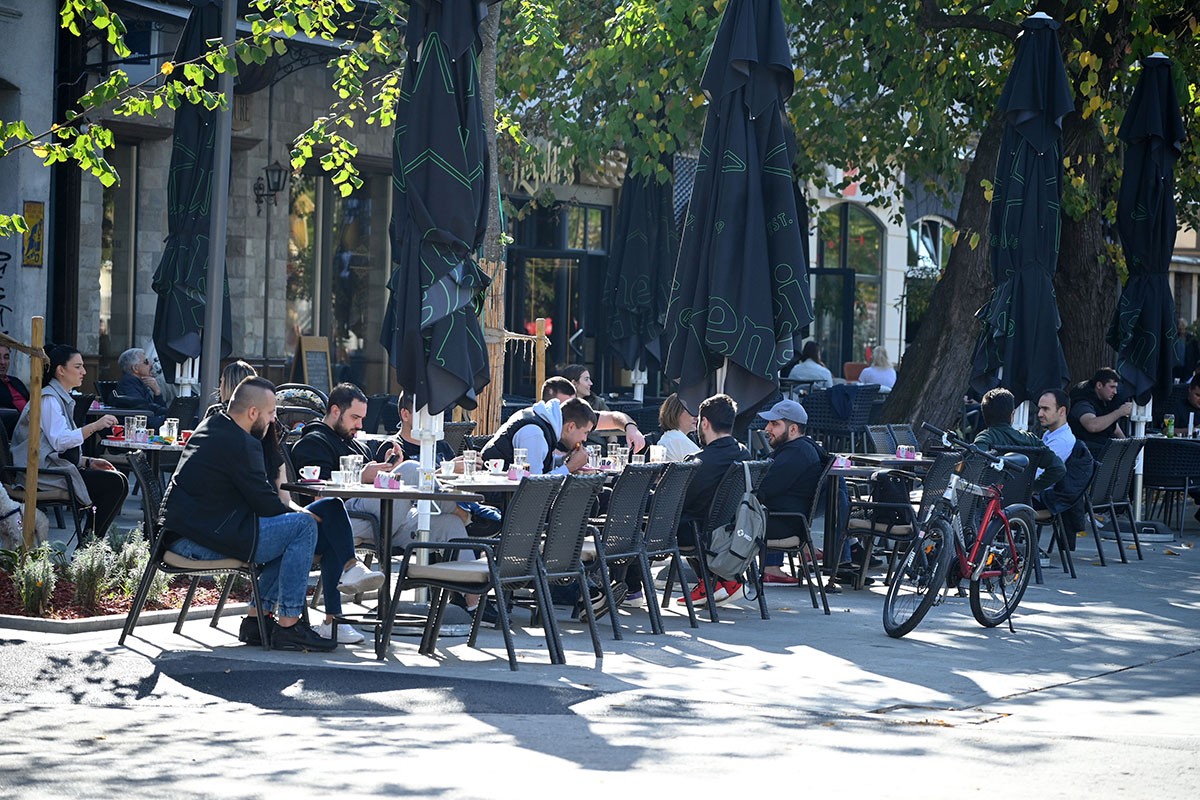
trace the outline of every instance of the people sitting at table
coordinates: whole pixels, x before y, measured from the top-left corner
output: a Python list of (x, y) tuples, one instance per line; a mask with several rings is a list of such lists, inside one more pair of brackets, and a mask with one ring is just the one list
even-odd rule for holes
[(796, 381), (812, 382), (814, 388), (827, 388), (832, 386), (833, 380), (832, 373), (822, 360), (820, 344), (814, 339), (810, 339), (802, 348), (799, 362), (792, 367), (787, 377), (791, 380)]
[(857, 381), (861, 384), (875, 384), (881, 386), (881, 391), (889, 391), (893, 388), (897, 378), (897, 373), (890, 361), (886, 348), (882, 346), (877, 346), (873, 349), (871, 364), (862, 370)]
[[(717, 394), (704, 400), (699, 407), (699, 436), (703, 446), (700, 451), (687, 457), (687, 461), (696, 461), (699, 465), (694, 471), (686, 492), (678, 530), (678, 543), (686, 548), (695, 547), (697, 542), (697, 526), (704, 522), (714, 493), (730, 465), (749, 459), (749, 451), (732, 436), (737, 410), (736, 404), (729, 395)], [(714, 580), (713, 601), (719, 603), (731, 599), (741, 588), (740, 582)], [(691, 591), (692, 602), (705, 601), (706, 588), (701, 580)], [(693, 570), (699, 575), (699, 566), (692, 557)], [(687, 602), (681, 597), (676, 602), (682, 606)]]
[(123, 372), (115, 387), (114, 395), (120, 398), (122, 407), (148, 410), (148, 426), (155, 432), (162, 424), (168, 409), (162, 394), (161, 388), (152, 373), (151, 362), (142, 348), (132, 348), (124, 351), (118, 358), (118, 365)]
[[(360, 388), (351, 383), (340, 383), (329, 393), (326, 416), (303, 426), (300, 438), (290, 450), (293, 463), (297, 470), (307, 466), (318, 466), (322, 480), (330, 480), (332, 472), (341, 470), (340, 459), (344, 456), (361, 456), (365, 463), (357, 479), (363, 483), (372, 484), (380, 471), (398, 471), (408, 484), (416, 485), (419, 477), (418, 465), (411, 462), (405, 464), (402, 449), (394, 444), (377, 458), (368, 442), (356, 439), (367, 411), (367, 398)], [(430, 515), (430, 541), (441, 542), (466, 536), (467, 513), (453, 504), (443, 504), (442, 513)], [(391, 544), (395, 547), (402, 547), (416, 536), (419, 522), (416, 506), (410, 502), (405, 509), (402, 503), (395, 503)], [(353, 513), (351, 519), (355, 542), (375, 544), (371, 522)], [(378, 499), (352, 498), (346, 501), (347, 510), (373, 516), (378, 510)]]
[(1025, 431), (1019, 431), (1011, 425), (1016, 407), (1014, 395), (1006, 388), (994, 388), (986, 393), (982, 400), (981, 409), (984, 420), (988, 427), (975, 437), (974, 443), (981, 448), (1002, 454), (1010, 447), (1034, 448), (1037, 452), (1029, 461), (1039, 470), (1032, 484), (1032, 491), (1038, 492), (1060, 481), (1066, 474), (1066, 468), (1059, 456), (1036, 435)]
[[(597, 422), (589, 441), (594, 443), (595, 435), (617, 431), (623, 431), (632, 453), (640, 452), (645, 447), (645, 437), (634, 420), (626, 413), (617, 411), (599, 410), (593, 408), (597, 416)], [(542, 401), (554, 399), (564, 402), (576, 396), (575, 384), (561, 376), (555, 376), (545, 380), (542, 385), (540, 396)]]
[[(269, 479), (261, 442), (275, 416), (274, 384), (256, 376), (242, 381), (234, 390), (227, 409), (204, 419), (189, 439), (163, 499), (164, 534), (169, 548), (183, 557), (198, 560), (233, 558), (260, 564), (259, 588), (264, 607), (275, 614), (266, 624), (272, 649), (328, 652), (336, 649), (336, 642), (322, 636), (303, 620), (309, 573), (317, 540), (318, 520), (315, 513), (283, 501)], [(261, 644), (257, 623), (252, 614), (242, 621), (239, 640)]]
[(553, 399), (542, 401), (512, 415), (491, 438), (480, 453), (483, 460), (502, 459), (506, 465), (512, 465), (515, 449), (525, 449), (530, 474), (567, 474), (575, 472), (588, 464), (588, 454), (583, 444), (595, 425), (597, 415), (585, 401), (573, 397), (564, 401)]
[(1101, 458), (1109, 440), (1113, 438), (1126, 438), (1127, 432), (1121, 427), (1121, 420), (1132, 415), (1133, 402), (1118, 402), (1118, 392), (1120, 377), (1115, 369), (1103, 366), (1090, 379), (1071, 388), (1069, 395), (1071, 406), (1068, 416), (1068, 422), (1076, 438), (1084, 442), (1097, 460)]
[(1044, 430), (1042, 440), (1064, 463), (1066, 474), (1059, 482), (1043, 490), (1035, 499), (1035, 504), (1045, 508), (1054, 514), (1061, 514), (1066, 528), (1068, 549), (1075, 550), (1077, 537), (1082, 535), (1086, 518), (1086, 500), (1083, 495), (1093, 476), (1094, 459), (1087, 447), (1076, 439), (1067, 422), (1069, 398), (1062, 389), (1051, 389), (1043, 392), (1038, 401), (1038, 420)]
[(673, 462), (682, 461), (692, 454), (699, 452), (701, 448), (691, 437), (696, 431), (697, 417), (692, 414), (676, 393), (672, 393), (662, 403), (659, 413), (659, 422), (662, 433), (657, 443), (665, 449), (665, 460)]
[(1177, 335), (1176, 348), (1179, 355), (1179, 362), (1172, 372), (1174, 379), (1180, 381), (1188, 381), (1195, 377), (1195, 373), (1200, 364), (1200, 342), (1191, 332), (1185, 319), (1180, 316), (1177, 320)]
[(0, 409), (12, 409), (19, 413), (23, 411), (29, 399), (30, 392), (27, 386), (17, 377), (9, 374), (11, 362), (11, 352), (9, 347), (0, 344)]
[[(82, 449), (84, 442), (95, 433), (111, 428), (118, 421), (113, 415), (106, 414), (80, 427), (75, 424), (75, 399), (71, 392), (82, 385), (86, 372), (81, 352), (69, 345), (57, 345), (49, 349), (45, 378), (47, 382), (42, 390), (38, 468), (64, 468), (70, 476), (39, 476), (38, 488), (65, 489), (68, 479), (81, 506), (95, 508), (92, 531), (95, 536), (104, 536), (119, 512), (128, 494), (128, 480), (109, 462), (101, 458), (83, 456)], [(31, 438), (29, 414), (32, 406), (27, 403), (17, 422), (11, 447), (14, 466), (27, 467), (29, 442)]]
[(1186, 435), (1189, 428), (1189, 420), (1192, 425), (1193, 431), (1200, 426), (1200, 376), (1191, 376), (1187, 386), (1187, 392), (1179, 398), (1169, 412), (1175, 415), (1175, 436)]
[(582, 364), (570, 364), (559, 370), (559, 375), (571, 381), (575, 389), (575, 396), (587, 402), (597, 412), (609, 411), (607, 404), (602, 396), (592, 391), (593, 383), (590, 374), (590, 370)]

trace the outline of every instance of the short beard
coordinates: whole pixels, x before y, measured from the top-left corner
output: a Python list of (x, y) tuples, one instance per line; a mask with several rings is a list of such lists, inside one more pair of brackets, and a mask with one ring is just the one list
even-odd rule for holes
[(271, 424), (263, 418), (259, 417), (252, 424), (250, 432), (253, 437), (261, 440), (264, 439)]

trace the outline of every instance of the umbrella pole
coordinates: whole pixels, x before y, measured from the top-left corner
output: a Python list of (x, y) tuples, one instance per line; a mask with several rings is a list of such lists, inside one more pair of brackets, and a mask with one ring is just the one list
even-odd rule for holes
[[(1133, 515), (1135, 527), (1139, 522), (1142, 514), (1143, 491), (1143, 450), (1139, 452), (1135, 463), (1133, 481)], [(1131, 419), (1133, 423), (1133, 435), (1139, 439), (1145, 436), (1146, 423), (1152, 419), (1152, 398), (1144, 407), (1135, 403)], [(1120, 524), (1114, 515), (1113, 526)]]
[(633, 396), (635, 401), (642, 402), (644, 398), (644, 389), (648, 381), (648, 374), (646, 370), (642, 369), (634, 369), (632, 372)]
[(176, 385), (178, 389), (178, 395), (182, 397), (198, 394), (199, 374), (199, 360), (195, 358), (189, 358), (177, 366)]

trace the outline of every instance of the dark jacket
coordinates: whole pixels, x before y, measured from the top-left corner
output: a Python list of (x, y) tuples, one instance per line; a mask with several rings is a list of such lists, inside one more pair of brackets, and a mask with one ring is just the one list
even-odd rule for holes
[(692, 480), (688, 486), (680, 523), (701, 520), (706, 516), (715, 491), (730, 465), (750, 459), (748, 450), (732, 436), (724, 436), (706, 445), (699, 452), (689, 456), (686, 460), (698, 462), (700, 466), (694, 471)]
[(1038, 437), (1031, 433), (1018, 431), (1010, 425), (993, 425), (978, 435), (973, 442), (984, 450), (989, 449), (1001, 454), (1005, 452), (1006, 447), (1023, 447), (1036, 448), (1039, 454), (1030, 460), (1035, 462), (1035, 466), (1044, 470), (1040, 476), (1033, 481), (1032, 486), (1033, 491), (1040, 491), (1060, 481), (1066, 474), (1065, 466), (1059, 457)]
[(1096, 395), (1092, 384), (1086, 381), (1073, 387), (1069, 395), (1071, 404), (1068, 416), (1068, 423), (1077, 439), (1084, 442), (1096, 457), (1102, 454), (1109, 441), (1113, 438), (1119, 421), (1111, 424), (1101, 431), (1093, 433), (1087, 430), (1081, 422), (1082, 416), (1089, 413), (1099, 416), (1104, 416), (1119, 408), (1122, 402), (1119, 394), (1110, 402), (1104, 402)]
[(559, 438), (551, 423), (535, 412), (533, 408), (527, 408), (509, 418), (487, 443), (480, 454), (484, 460), (503, 459), (506, 465), (513, 463), (514, 452), (513, 439), (519, 430), (529, 425), (537, 425), (545, 436), (547, 444), (547, 453), (544, 460), (542, 474), (550, 474), (554, 466), (553, 459)]
[(127, 408), (144, 408), (152, 412), (151, 417), (147, 424), (156, 428), (161, 425), (168, 408), (162, 398), (154, 395), (138, 377), (130, 373), (126, 373), (118, 381), (114, 390), (114, 394), (125, 400), (118, 405)]
[(290, 453), (293, 464), (297, 470), (305, 466), (319, 466), (321, 478), (327, 480), (331, 477), (331, 472), (341, 470), (340, 457), (350, 455), (358, 455), (363, 457), (365, 462), (372, 461), (372, 454), (368, 445), (356, 440), (347, 440), (337, 434), (331, 427), (320, 421), (307, 423), (303, 428), (301, 437), (291, 449)]
[(810, 513), (816, 493), (819, 489), (818, 483), (827, 455), (823, 449), (808, 437), (801, 437), (782, 444), (772, 452), (770, 465), (755, 494), (768, 510)]
[(162, 507), (164, 525), (170, 537), (168, 543), (182, 536), (233, 558), (253, 560), (257, 542), (256, 517), (270, 517), (288, 513), (291, 509), (280, 500), (275, 488), (268, 480), (264, 464), (262, 442), (240, 428), (228, 415), (221, 413), (208, 418), (197, 427), (181, 455), (179, 464), (166, 491)]
[(1083, 442), (1076, 440), (1075, 445), (1065, 463), (1066, 474), (1061, 480), (1041, 492), (1040, 499), (1043, 505), (1052, 513), (1061, 513), (1072, 507), (1076, 501), (1086, 490), (1092, 478), (1095, 461), (1089, 449)]
[[(12, 394), (5, 382), (0, 379), (0, 408), (17, 410), (13, 400)], [(30, 392), (27, 386), (18, 378), (12, 375), (8, 375), (6, 379), (28, 403)]]

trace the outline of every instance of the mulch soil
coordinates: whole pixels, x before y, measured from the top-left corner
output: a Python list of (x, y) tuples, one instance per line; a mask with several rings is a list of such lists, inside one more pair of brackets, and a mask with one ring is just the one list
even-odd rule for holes
[[(93, 609), (81, 607), (74, 599), (75, 588), (73, 582), (60, 575), (45, 618), (60, 620), (76, 619), (115, 614), (125, 614), (129, 611), (132, 597), (102, 596)], [(182, 605), (190, 579), (180, 575), (172, 581), (167, 592), (159, 598), (149, 600), (145, 606), (145, 610), (179, 609)], [(0, 614), (23, 616), (36, 616), (27, 613), (21, 603), (19, 595), (10, 575), (0, 572)], [(218, 602), (220, 593), (211, 578), (202, 578), (192, 602), (192, 606), (213, 606)], [(230, 602), (248, 601), (250, 597), (248, 585), (241, 581), (231, 593)]]

